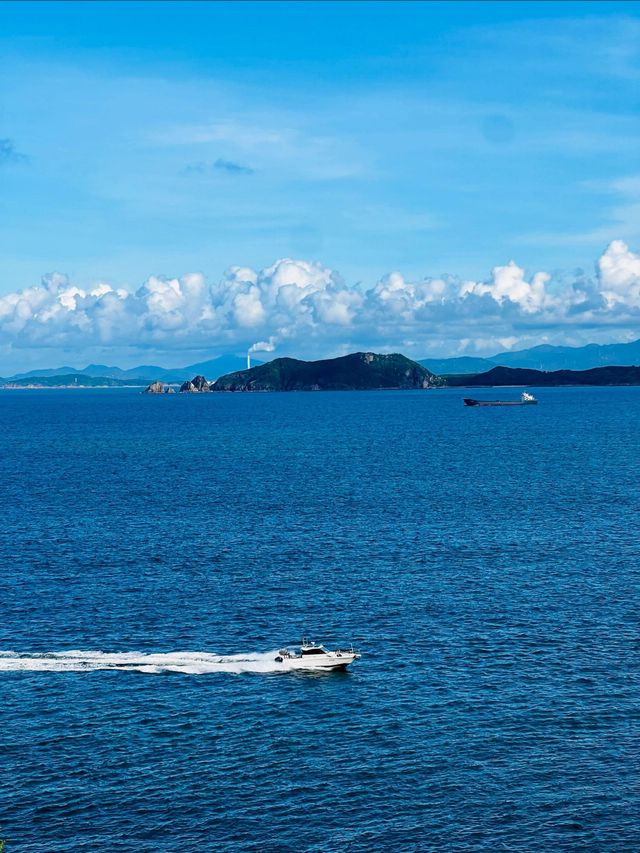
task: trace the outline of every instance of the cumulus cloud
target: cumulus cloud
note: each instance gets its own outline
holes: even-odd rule
[[[507,265],[494,267],[490,282],[464,282],[460,292],[462,296],[469,294],[488,294],[498,303],[502,305],[507,301],[519,306],[524,313],[533,314],[540,311],[544,306],[550,306],[553,302],[553,298],[546,289],[546,285],[550,280],[551,276],[544,272],[537,272],[529,282],[525,277],[525,271],[511,260]]]
[[[315,261],[281,259],[260,271],[247,266],[232,266],[218,282],[208,283],[200,272],[176,277],[150,276],[135,292],[102,282],[90,287],[80,287],[58,272],[45,276],[39,285],[0,297],[0,344],[16,348],[63,347],[81,350],[95,344],[116,350],[124,347],[168,352],[181,349],[274,351],[310,356],[334,353],[354,348],[404,349],[415,355],[461,352],[490,352],[509,346],[516,347],[562,335],[568,343],[593,330],[618,328],[621,335],[630,336],[640,320],[640,257],[619,240],[612,242],[598,260],[594,277],[582,274],[555,276],[543,271],[528,274],[513,261],[495,267],[485,281],[468,281],[452,275],[411,280],[396,271],[385,275],[370,287],[348,285],[337,272]]]
[[[633,253],[622,240],[614,240],[598,260],[598,270],[602,294],[609,307],[616,305],[616,303],[640,307],[640,255]]]

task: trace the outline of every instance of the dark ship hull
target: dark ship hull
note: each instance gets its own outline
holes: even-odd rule
[[[464,398],[464,406],[519,406],[536,405],[538,401],[536,400],[530,400],[504,401],[496,400],[492,401],[486,400],[477,400],[469,398]]]

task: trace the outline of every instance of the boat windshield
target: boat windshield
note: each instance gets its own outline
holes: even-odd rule
[[[326,650],[321,647],[315,646],[313,647],[303,647],[301,650],[301,654],[303,655],[322,654],[326,654]]]

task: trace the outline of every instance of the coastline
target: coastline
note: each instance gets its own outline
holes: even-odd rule
[[[40,390],[76,390],[80,391],[85,390],[123,390],[144,388],[144,384],[128,385],[54,385],[34,384],[26,385],[10,384],[0,385],[0,391],[19,390],[17,391]]]

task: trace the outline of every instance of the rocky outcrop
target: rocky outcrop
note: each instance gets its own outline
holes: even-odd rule
[[[203,393],[211,391],[211,386],[203,375],[197,375],[192,380],[184,382],[180,388],[180,393]]]
[[[155,381],[148,385],[146,389],[141,393],[148,394],[162,394],[164,391],[164,387],[163,383],[159,381]]]
[[[210,385],[204,376],[200,375],[196,375],[192,381],[192,383],[198,392],[208,392],[210,389]]]

